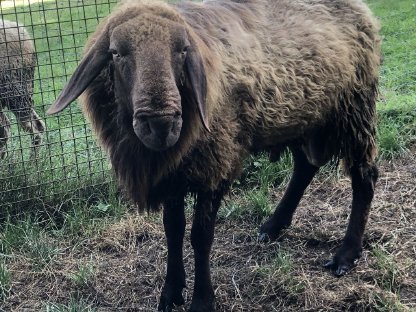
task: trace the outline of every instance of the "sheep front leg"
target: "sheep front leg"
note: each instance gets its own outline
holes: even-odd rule
[[[342,244],[331,261],[325,264],[325,267],[331,270],[337,276],[342,276],[352,268],[360,257],[362,252],[362,240],[367,221],[370,208],[374,193],[375,185],[378,178],[378,171],[376,165],[364,163],[365,164],[354,164],[350,171],[351,176],[353,193],[352,208],[347,231]]]
[[[182,196],[168,201],[164,204],[163,217],[163,221],[167,242],[168,249],[167,272],[164,287],[163,287],[158,308],[159,311],[169,312],[172,311],[173,305],[184,305],[184,299],[182,295],[182,289],[186,287],[185,276],[185,272],[183,260],[183,241],[186,224],[184,210],[184,197]]]
[[[277,239],[282,229],[289,227],[292,221],[293,215],[303,195],[305,190],[312,180],[319,168],[309,163],[305,154],[301,150],[293,149],[292,152],[294,160],[294,170],[290,181],[285,193],[272,216],[261,226],[259,234],[259,241],[264,242]]]
[[[29,114],[25,114],[21,113],[15,115],[18,117],[21,126],[23,130],[31,134],[32,139],[33,157],[37,158],[37,155],[39,147],[42,142],[42,135],[45,130],[45,125],[44,121],[40,118],[34,109],[29,109]]]
[[[211,247],[213,242],[216,217],[223,195],[222,191],[217,193],[198,194],[191,234],[191,242],[194,250],[195,264],[195,277],[194,290],[190,312],[210,312],[215,311],[215,297],[211,281],[209,259]]]

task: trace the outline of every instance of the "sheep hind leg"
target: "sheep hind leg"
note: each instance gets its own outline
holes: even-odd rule
[[[378,177],[378,171],[376,165],[367,163],[361,164],[355,163],[350,171],[352,183],[353,196],[352,203],[352,208],[347,231],[342,244],[331,261],[325,264],[324,266],[332,271],[337,276],[341,276],[348,272],[356,263],[360,257],[362,252],[362,241],[363,235],[366,225],[371,204],[373,198],[375,185]]]
[[[282,230],[290,226],[295,211],[305,190],[308,186],[319,169],[320,168],[310,164],[304,152],[299,149],[292,149],[292,152],[294,160],[294,170],[290,181],[286,191],[273,214],[260,228],[258,240],[262,242],[266,242],[277,239]]]
[[[1,111],[0,112],[0,160],[4,158],[6,154],[6,152],[7,142],[10,135],[10,123],[6,115]]]
[[[164,286],[162,290],[158,307],[158,311],[171,312],[174,305],[179,306],[185,303],[184,299],[182,295],[182,290],[186,287],[184,263],[183,262],[183,243],[186,221],[184,211],[184,196],[167,202],[164,206],[163,217],[163,221],[167,242],[168,249],[167,272]]]
[[[215,223],[217,212],[220,206],[223,195],[223,190],[218,192],[203,194],[198,194],[197,203],[195,210],[191,234],[191,243],[194,250],[195,262],[195,281],[191,307],[189,311],[192,312],[211,312],[215,311],[215,298],[212,284],[210,274],[209,256],[214,236]]]

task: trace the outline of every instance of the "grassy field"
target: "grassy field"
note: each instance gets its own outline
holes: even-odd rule
[[[213,281],[220,311],[416,311],[416,191],[414,181],[416,177],[416,39],[416,5],[413,0],[368,0],[369,5],[382,22],[384,60],[380,86],[381,94],[378,106],[379,121],[378,136],[381,174],[365,240],[365,250],[357,268],[343,278],[336,279],[321,267],[340,243],[348,217],[350,201],[349,180],[336,168],[327,166],[313,183],[301,203],[292,227],[284,233],[278,242],[264,245],[256,242],[257,229],[281,196],[290,173],[291,160],[288,154],[278,163],[270,163],[265,156],[254,158],[247,164],[243,177],[235,185],[220,212],[212,256]],[[48,117],[45,142],[37,159],[30,158],[29,139],[14,125],[8,156],[0,165],[0,311],[90,312],[95,311],[154,311],[164,279],[166,251],[160,215],[138,216],[133,209],[120,200],[106,161],[76,105],[72,105],[71,110],[57,117]],[[1,13],[5,19],[18,20],[27,26],[35,39],[39,67],[36,73],[35,95],[36,109],[43,116],[75,66],[88,33],[92,32],[98,20],[108,14],[113,2],[95,0],[34,2],[29,5],[7,6],[8,1],[1,2]],[[193,253],[189,245],[189,225],[185,248],[185,264],[188,275],[185,297],[189,305],[193,284]],[[188,222],[193,217],[189,207]]]

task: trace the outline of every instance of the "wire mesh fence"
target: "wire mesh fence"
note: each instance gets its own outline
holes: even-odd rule
[[[56,97],[75,68],[82,54],[83,47],[88,36],[93,31],[100,20],[109,14],[117,0],[13,0],[0,2],[1,19],[0,24],[0,207],[4,210],[50,205],[62,201],[65,196],[99,187],[106,187],[112,179],[107,159],[96,143],[90,128],[86,122],[78,105],[74,105],[58,116],[46,116],[45,112]]]

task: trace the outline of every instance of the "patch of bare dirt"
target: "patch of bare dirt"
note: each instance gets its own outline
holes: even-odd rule
[[[216,229],[215,241],[211,255],[212,275],[217,301],[217,311],[300,311],[409,311],[416,308],[416,164],[413,155],[390,163],[380,163],[380,176],[365,236],[365,249],[357,267],[344,277],[338,279],[321,267],[329,259],[340,243],[346,228],[351,202],[350,180],[345,177],[334,179],[323,174],[311,185],[300,204],[293,225],[282,236],[279,242],[264,245],[256,242],[257,230],[260,225],[247,219],[243,220],[220,219]],[[13,277],[12,293],[3,306],[4,311],[40,311],[46,302],[68,303],[70,297],[84,300],[92,305],[95,311],[155,311],[165,274],[166,249],[162,224],[158,218],[137,216],[132,213],[119,222],[111,225],[94,237],[87,239],[76,248],[68,244],[54,261],[40,273],[32,270],[26,259],[17,259],[9,265]],[[176,310],[183,311],[189,307],[193,284],[193,257],[188,228],[184,253],[188,288],[183,291],[187,305]],[[90,263],[94,268],[94,274],[85,285],[76,284],[70,276],[84,263]],[[285,267],[278,261],[279,255],[287,255],[289,260]]]

